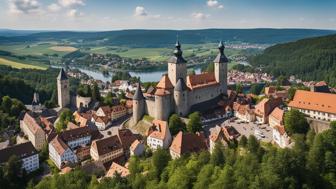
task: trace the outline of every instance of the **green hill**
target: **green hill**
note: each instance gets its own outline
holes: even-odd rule
[[[276,29],[260,28],[258,29],[212,29],[190,30],[124,30],[114,31],[92,32],[83,32],[63,31],[45,32],[35,33],[23,36],[5,37],[0,35],[0,43],[19,43],[28,42],[51,41],[65,41],[84,44],[95,45],[110,45],[134,47],[164,47],[169,46],[175,42],[177,33],[183,44],[217,43],[219,40],[223,40],[227,42],[241,42],[265,44],[269,44],[282,43],[309,37],[314,37],[326,35],[335,34],[336,32],[332,30],[299,29]]]
[[[275,45],[268,48],[261,54],[251,58],[251,64],[256,67],[262,67],[263,70],[276,76],[283,75],[287,76],[294,75],[304,80],[324,80],[333,85],[336,86],[336,35],[328,35],[330,36],[319,37],[300,40],[299,41]]]

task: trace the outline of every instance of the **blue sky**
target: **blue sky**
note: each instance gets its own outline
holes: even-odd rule
[[[216,28],[305,28],[336,29],[336,0],[0,0],[0,28],[21,29],[70,30],[110,30],[143,28],[146,29],[181,29]]]

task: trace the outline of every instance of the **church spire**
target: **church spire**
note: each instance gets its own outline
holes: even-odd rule
[[[225,47],[222,41],[220,41],[218,45],[218,48],[219,52],[217,56],[214,61],[214,63],[227,63],[228,61],[227,57],[225,56],[224,51]]]

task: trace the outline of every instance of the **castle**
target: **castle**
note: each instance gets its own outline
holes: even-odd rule
[[[163,120],[167,120],[172,113],[175,113],[183,117],[187,116],[189,112],[194,111],[197,107],[202,109],[203,104],[209,101],[218,99],[222,96],[227,94],[227,66],[228,60],[224,53],[224,46],[221,41],[218,46],[219,52],[214,61],[214,73],[204,73],[193,75],[187,75],[187,62],[183,57],[180,43],[177,41],[175,46],[174,55],[168,61],[168,74],[163,75],[156,87],[149,90],[145,93],[142,92],[141,87],[139,83],[133,97],[133,122],[136,123],[146,114],[147,114],[156,119]]]

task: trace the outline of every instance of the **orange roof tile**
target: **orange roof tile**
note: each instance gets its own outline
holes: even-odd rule
[[[55,149],[58,154],[61,155],[69,148],[58,135],[51,141],[51,144]]]
[[[148,135],[151,137],[159,139],[164,140],[164,138],[165,138],[168,127],[168,125],[166,121],[158,120],[153,120],[152,122],[154,126],[156,126],[157,129]]]
[[[192,133],[183,133],[181,130],[176,136],[173,141],[171,147],[170,145],[170,150],[171,150],[180,155],[184,154],[185,153],[198,152],[202,150],[206,150],[207,148],[204,137],[201,136],[203,135],[199,135]]]
[[[199,88],[207,86],[215,85],[220,84],[216,81],[215,76],[213,73],[209,73],[205,72],[206,73],[203,73],[195,75],[191,75],[187,76],[187,86],[191,89]]]
[[[293,100],[287,105],[290,107],[302,109],[311,110],[329,113],[336,114],[336,95],[334,94],[328,93],[310,92],[312,91],[297,90],[295,94]]]
[[[159,82],[156,87],[157,88],[169,90],[169,89],[173,89],[174,87],[171,82],[167,74],[164,74]]]
[[[120,165],[114,162],[113,162],[110,168],[106,174],[106,177],[112,177],[116,174],[114,173],[117,173],[121,175],[121,177],[125,177],[129,175],[130,173],[128,169],[127,168]]]
[[[276,125],[275,128],[280,134],[280,135],[284,135],[286,133],[285,128],[283,125]]]
[[[44,132],[42,128],[39,125],[34,117],[27,112],[24,117],[23,119],[23,123],[24,121],[30,131],[35,134],[36,133],[39,131],[40,131]]]
[[[277,120],[281,122],[283,121],[284,112],[285,111],[279,108],[277,106],[272,112],[270,115],[271,116]]]

